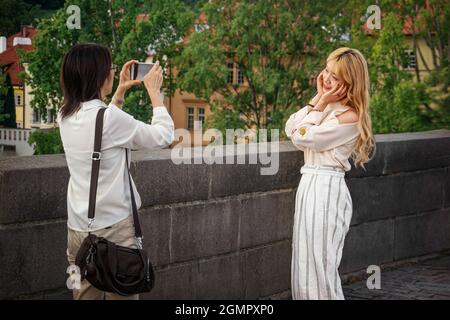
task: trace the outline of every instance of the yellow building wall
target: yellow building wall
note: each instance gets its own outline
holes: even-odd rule
[[[426,67],[433,71],[434,67],[431,49],[427,46],[426,41],[422,38],[417,39],[418,49],[419,47],[423,57],[423,60],[418,51],[416,53],[416,63],[417,63],[421,80],[425,79],[428,76],[429,72]],[[407,37],[406,41],[411,50],[414,48],[413,41],[412,37]],[[415,69],[410,69],[408,70],[415,75]],[[416,81],[417,79],[415,76],[414,78]]]
[[[26,129],[31,129],[33,124],[33,109],[31,106],[31,100],[33,99],[33,95],[31,94],[32,90],[31,86],[26,82],[25,81],[24,88],[24,108],[25,120],[24,124]],[[27,72],[28,74],[28,64],[24,63],[23,65],[26,73]]]
[[[177,89],[173,97],[167,97],[165,103],[174,121],[175,129],[179,129],[181,128],[189,130],[191,134],[191,141],[190,146],[196,146],[201,144],[199,143],[194,143],[194,129],[188,129],[188,108],[194,108],[194,121],[198,121],[199,112],[199,108],[203,108],[205,113],[205,121],[211,114],[211,110],[209,104],[202,100],[198,98],[192,93],[182,92]],[[185,140],[182,144],[188,145]],[[205,145],[205,142],[202,142],[201,145]]]
[[[13,89],[14,92],[15,108],[16,123],[18,128],[24,128],[24,117],[23,119],[24,111],[24,91],[22,87],[18,86],[14,86]]]
[[[176,90],[173,97],[166,97],[165,103],[174,121],[175,127],[177,129],[181,128],[186,129],[188,128],[188,108],[192,107],[195,109],[194,116],[194,120],[198,120],[198,108],[205,108],[205,122],[212,114],[210,105],[205,101],[197,97],[192,93]],[[194,141],[194,135],[193,137],[194,130],[189,129],[191,136],[191,146],[207,145],[210,141],[203,141],[199,144],[198,141]],[[235,64],[233,72],[233,82],[235,85],[238,81],[238,71]],[[248,84],[244,82],[237,90],[245,89],[248,85]],[[212,98],[213,100],[220,99],[220,94],[214,94]],[[176,77],[176,71],[172,70]]]

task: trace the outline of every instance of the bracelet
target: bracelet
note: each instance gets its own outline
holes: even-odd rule
[[[306,105],[312,108],[308,110],[307,114],[308,114],[312,111],[320,111],[319,109],[315,109],[317,108],[312,104],[309,103]]]

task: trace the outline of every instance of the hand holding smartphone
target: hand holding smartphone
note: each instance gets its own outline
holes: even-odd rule
[[[142,63],[138,62],[140,63],[135,63],[131,66],[130,73],[130,77],[132,80],[136,80],[143,81],[144,76],[151,70],[154,65],[154,63]]]
[[[163,106],[163,97],[161,93],[161,89],[163,81],[163,70],[161,66],[157,60],[156,62],[149,72],[144,76],[143,81],[152,102],[152,106]]]

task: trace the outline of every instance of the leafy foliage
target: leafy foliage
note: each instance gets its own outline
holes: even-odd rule
[[[0,125],[11,128],[16,128],[15,100],[14,99],[14,90],[9,75],[5,74],[0,74]]]
[[[22,55],[30,73],[26,79],[33,89],[33,106],[43,111],[49,106],[58,108],[62,101],[58,78],[63,56],[74,44],[87,41],[106,44],[111,48],[115,64],[121,65],[129,59],[145,60],[150,49],[157,52],[155,58],[172,71],[165,74],[165,95],[172,95],[178,89],[192,93],[208,102],[212,109],[212,116],[206,120],[207,127],[213,127],[223,131],[227,128],[258,129],[282,128],[288,116],[310,100],[315,91],[314,78],[322,68],[328,54],[337,47],[344,45],[359,49],[368,59],[371,82],[371,109],[374,131],[378,133],[426,130],[450,126],[450,108],[449,35],[450,8],[445,1],[433,0],[425,1],[431,8],[427,11],[420,10],[425,4],[424,0],[378,1],[383,13],[382,30],[374,30],[369,37],[363,30],[368,6],[373,4],[372,0],[322,1],[281,1],[224,0],[206,1],[177,0],[171,1],[118,0],[112,1],[72,0],[50,17],[41,19],[38,27],[40,32],[35,39],[36,50]],[[402,29],[406,20],[416,25],[414,36],[425,39],[427,46],[435,51],[429,77],[425,78],[401,68],[405,58],[404,51],[407,47]],[[123,108],[139,120],[148,121],[152,111],[146,107],[151,102],[141,85],[129,91]],[[81,29],[69,30],[66,25],[68,5],[77,4],[81,10]],[[243,84],[236,83],[236,73],[232,84],[228,80],[230,62],[235,72],[239,70],[244,80]],[[196,19],[198,23],[208,25],[193,32],[193,24]],[[200,21],[199,17],[202,12],[208,21]],[[419,60],[421,50],[415,48]],[[185,36],[185,44],[180,41]]]
[[[30,133],[28,141],[29,145],[34,145],[34,155],[64,153],[63,145],[60,136],[58,128],[53,128],[51,129],[41,130],[37,130]]]
[[[321,27],[327,24],[335,7],[331,6],[329,1],[314,2],[273,0],[269,1],[248,1],[219,0],[206,3],[202,10],[206,14],[209,27],[200,32],[192,34],[182,55],[177,61],[179,86],[183,90],[193,93],[213,106],[213,116],[208,122],[210,126],[232,128],[237,125],[255,129],[266,128],[281,128],[286,115],[311,98],[314,91],[309,78],[319,71],[326,53],[322,48],[332,48],[332,32]],[[234,63],[244,76],[244,86],[227,82],[228,72],[227,63]]]

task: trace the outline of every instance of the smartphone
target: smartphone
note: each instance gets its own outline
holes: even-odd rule
[[[130,73],[131,73],[130,78],[133,80],[140,80],[142,81],[144,77],[152,68],[154,64],[155,63],[136,63],[131,66]]]

